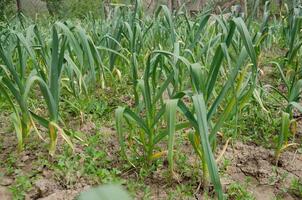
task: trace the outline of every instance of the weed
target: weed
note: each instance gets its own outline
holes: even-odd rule
[[[227,192],[228,199],[235,200],[243,200],[241,199],[248,200],[255,200],[255,197],[249,192],[248,191],[246,187],[239,183],[233,183],[228,187]]]
[[[22,175],[18,175],[15,180],[14,184],[11,187],[10,185],[10,190],[12,191],[14,199],[19,200],[20,200],[24,199],[26,192],[32,187],[31,180],[30,181],[29,177]]]
[[[298,179],[293,179],[292,181],[289,189],[291,193],[295,195],[296,197],[301,198],[302,198],[302,181]]]

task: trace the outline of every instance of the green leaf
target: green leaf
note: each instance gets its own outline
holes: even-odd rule
[[[209,135],[208,124],[206,114],[207,112],[205,103],[204,98],[202,94],[198,94],[200,95],[195,95],[192,97],[193,101],[193,104],[195,109],[198,127],[198,131],[200,135],[202,150],[205,160],[209,173],[211,180],[214,185],[215,190],[218,196],[218,199],[223,199],[223,193],[216,162],[209,142]]]
[[[233,21],[234,21],[236,25],[238,30],[239,30],[240,34],[246,49],[253,63],[254,67],[257,67],[257,59],[255,49],[253,46],[252,40],[249,32],[242,18],[234,18]]]
[[[121,150],[124,156],[126,155],[125,152],[124,141],[125,137],[124,139],[123,128],[123,119],[125,108],[122,107],[118,107],[115,112],[116,128],[118,136],[119,144],[121,148]]]
[[[168,147],[168,160],[169,164],[170,172],[173,173],[174,163],[173,159],[174,141],[175,137],[174,136],[175,132],[176,118],[176,112],[178,101],[178,99],[170,99],[172,100],[168,100],[166,104],[166,109],[167,127],[167,131],[169,136]]]
[[[282,116],[281,123],[282,121],[281,130],[278,137],[278,144],[276,154],[277,155],[279,154],[281,149],[282,149],[283,145],[287,144],[288,140],[288,138],[290,130],[290,115],[288,113],[284,112],[282,112]]]

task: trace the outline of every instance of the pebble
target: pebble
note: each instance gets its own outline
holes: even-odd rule
[[[0,186],[8,186],[12,184],[13,183],[13,179],[12,179],[8,177],[4,176],[5,177],[1,177],[0,182]]]

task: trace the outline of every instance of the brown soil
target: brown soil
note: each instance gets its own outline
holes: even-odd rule
[[[292,179],[302,179],[302,155],[294,151],[288,151],[283,153],[280,158],[278,166],[275,166],[275,163],[273,151],[251,144],[245,144],[239,142],[229,145],[222,159],[219,164],[221,170],[223,166],[223,159],[228,159],[230,163],[222,173],[222,181],[225,191],[231,183],[236,182],[243,184],[249,179],[248,188],[258,200],[268,200],[273,199],[278,195],[283,194],[283,199],[290,200],[299,198],[291,194],[282,193],[283,189],[289,189]],[[76,184],[71,187],[67,187],[54,178],[55,174],[45,166],[35,168],[33,164],[40,157],[47,157],[51,160],[47,153],[47,149],[45,143],[41,143],[36,146],[17,155],[18,159],[14,167],[19,168],[21,172],[25,174],[29,172],[36,171],[32,189],[26,194],[26,199],[63,200],[69,200],[73,199],[82,191],[94,184],[80,177],[79,176]],[[202,191],[197,189],[199,185],[199,181],[192,182],[192,180],[199,180],[192,174],[181,173],[181,171],[177,172],[177,164],[175,168],[176,177],[174,181],[169,180],[163,175],[168,166],[164,165],[145,179],[145,185],[149,186],[151,195],[150,199],[167,199],[169,193],[174,191],[177,185],[188,184],[195,186],[195,196],[188,199],[202,199]],[[117,167],[121,164],[117,153],[118,147],[114,130],[110,128],[103,128],[100,130],[106,140],[106,148],[108,148],[108,156],[112,158],[112,167]],[[6,162],[10,154],[16,154],[16,140],[14,135],[10,133],[2,133],[0,144],[1,151],[0,156],[0,161]],[[0,172],[5,175],[0,180],[0,200],[12,199],[8,188],[15,180],[17,173],[7,174],[5,169],[0,168]],[[192,168],[196,168],[197,159],[189,147],[188,142],[180,148],[188,155],[190,164]],[[122,173],[121,177],[127,180],[137,181],[139,178],[137,169],[131,169]],[[79,129],[90,134],[95,133],[96,127],[90,122],[80,126]],[[136,199],[142,199],[142,194],[139,190]],[[81,151],[81,147],[76,147],[76,152]],[[77,176],[75,173],[71,176]]]
[[[228,148],[224,156],[227,159],[231,160],[231,165],[227,167],[226,175],[223,179],[223,184],[226,186],[235,181],[242,183],[246,181],[247,177],[250,177],[249,189],[258,200],[268,200],[275,199],[279,194],[283,195],[283,199],[300,199],[289,194],[280,194],[283,189],[289,189],[292,181],[294,178],[298,180],[302,178],[302,155],[295,152],[284,152],[281,156],[279,160],[278,166],[275,165],[274,152],[259,146],[244,144],[238,142],[232,147]]]

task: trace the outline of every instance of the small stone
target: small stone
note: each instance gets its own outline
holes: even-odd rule
[[[21,160],[23,162],[27,161],[29,158],[29,157],[30,156],[26,155],[22,157]]]
[[[45,171],[44,169],[42,173],[43,175],[46,179],[50,179],[53,175],[53,173],[49,170],[45,169]]]
[[[1,177],[0,181],[0,185],[3,186],[8,186],[12,184],[13,183],[13,179],[12,179],[8,177],[4,176],[5,177]]]

